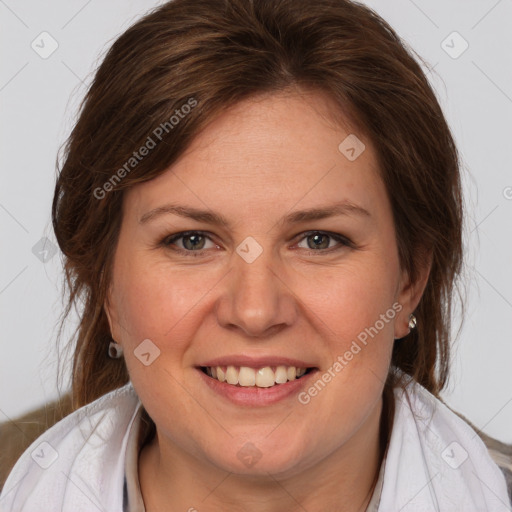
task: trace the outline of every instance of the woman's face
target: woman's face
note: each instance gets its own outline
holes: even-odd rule
[[[273,95],[239,103],[223,113],[200,134],[183,157],[158,178],[131,188],[125,196],[123,219],[114,262],[113,278],[107,309],[114,339],[122,344],[131,380],[142,402],[157,427],[159,448],[233,473],[291,475],[360,442],[378,425],[383,385],[388,372],[393,340],[408,333],[407,318],[419,298],[400,271],[391,207],[380,177],[371,141],[356,132],[365,149],[353,138],[351,128],[336,126],[326,119],[334,107],[320,95],[291,93]],[[214,366],[217,378],[207,375],[204,368]],[[307,374],[293,380],[295,372]],[[231,383],[221,382],[223,374]]]

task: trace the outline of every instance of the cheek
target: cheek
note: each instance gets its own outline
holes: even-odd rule
[[[304,303],[311,319],[316,318],[315,324],[329,354],[329,358],[315,380],[298,398],[301,403],[319,425],[327,425],[337,433],[332,439],[334,444],[348,436],[367,416],[380,398],[388,373],[394,339],[394,323],[401,306],[394,301],[394,282],[389,277],[391,273],[383,274],[383,267],[376,264],[363,270],[359,267],[347,268],[333,276],[317,281],[321,286],[315,287],[315,291],[304,295]]]
[[[160,263],[155,264],[147,257],[145,260],[125,262],[117,267],[115,275],[115,295],[118,314],[125,336],[125,341],[131,344],[138,343],[147,338],[154,339],[161,343],[170,336],[177,342],[174,334],[182,330],[181,325],[199,303],[207,290],[213,286],[215,279],[205,273],[201,273],[175,268],[171,271],[168,265]]]
[[[400,306],[395,303],[397,273],[392,262],[371,261],[369,257],[367,263],[359,261],[328,272],[316,272],[314,279],[305,280],[302,275],[296,282],[295,286],[302,302],[312,318],[317,317],[318,328],[325,332],[327,339],[331,339],[332,350],[347,350],[352,340],[361,339],[364,343],[365,335],[370,338],[379,337],[386,339],[393,338],[394,326],[394,319]]]
[[[190,398],[183,390],[179,383],[185,381],[183,370],[187,353],[202,316],[198,314],[206,290],[213,286],[205,276],[174,268],[170,270],[168,265],[161,262],[155,263],[149,258],[138,261],[134,258],[129,261],[120,262],[115,271],[114,280],[114,292],[121,329],[126,363],[131,380],[139,396],[152,417],[160,418],[162,404],[179,404],[184,409],[193,408]]]
[[[302,294],[302,300],[309,312],[310,323],[314,322],[329,354],[324,367],[317,379],[301,398],[301,404],[309,403],[308,407],[323,422],[348,429],[366,416],[380,395],[388,374],[394,340],[394,322],[402,306],[395,302],[396,279],[398,275],[398,265],[392,260],[369,255],[326,275],[316,274],[315,286],[308,287],[308,292]]]

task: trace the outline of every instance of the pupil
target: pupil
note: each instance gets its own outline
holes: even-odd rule
[[[198,248],[200,249],[204,244],[204,240],[202,236],[203,235],[188,235],[188,236],[184,238],[184,246],[188,249],[193,249],[191,250]],[[201,242],[203,243],[201,246]]]
[[[313,241],[313,245],[309,244],[308,244],[310,248],[316,249],[321,248],[327,248],[329,244],[328,239],[328,237],[322,234],[317,234],[315,235],[311,235],[310,237]],[[322,241],[323,238],[323,243]]]

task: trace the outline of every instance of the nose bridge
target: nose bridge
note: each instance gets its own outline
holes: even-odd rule
[[[293,303],[293,296],[282,280],[279,258],[273,256],[271,248],[259,249],[256,258],[254,252],[257,248],[249,240],[248,245],[240,244],[236,254],[233,254],[233,267],[230,273],[228,289],[217,309],[218,321],[225,327],[236,326],[249,336],[263,336],[293,323],[295,315],[295,307]]]

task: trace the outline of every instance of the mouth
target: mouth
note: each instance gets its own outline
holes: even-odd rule
[[[306,375],[317,369],[313,367],[279,366],[267,366],[256,368],[245,366],[201,366],[197,368],[212,379],[235,387],[244,388],[272,388],[293,381],[301,379]]]

